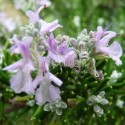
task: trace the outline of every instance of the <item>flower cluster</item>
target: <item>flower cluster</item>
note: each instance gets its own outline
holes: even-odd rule
[[[111,75],[110,77],[109,84],[111,84],[116,83],[118,79],[122,77],[122,73],[117,71],[118,70],[114,70]]]
[[[40,19],[39,14],[43,6],[41,6],[36,12],[30,11],[30,10],[26,12],[26,14],[29,18],[30,22],[30,24],[25,27],[21,28],[22,33],[19,37],[19,35],[14,35],[12,39],[11,38],[13,45],[10,49],[11,54],[12,53],[21,54],[22,57],[23,58],[9,66],[5,67],[4,70],[8,70],[12,71],[16,70],[16,74],[12,76],[10,80],[11,88],[17,93],[25,92],[30,95],[34,94],[35,96],[36,102],[38,105],[42,105],[46,103],[47,102],[52,103],[52,104],[59,100],[61,101],[59,85],[60,86],[62,85],[62,81],[49,71],[49,67],[52,63],[53,61],[56,63],[62,63],[65,65],[70,65],[69,63],[68,56],[73,55],[74,60],[76,57],[75,51],[70,47],[68,47],[68,44],[66,40],[62,38],[64,40],[60,41],[54,38],[53,31],[57,28],[62,27],[60,26],[62,25],[58,24],[58,20],[54,20],[53,22],[49,23],[45,22],[44,20]],[[31,75],[32,72],[37,72],[37,76],[33,79]]]
[[[85,28],[78,36],[77,39],[73,38],[70,39],[70,43],[75,49],[78,56],[75,66],[81,68],[81,67],[85,67],[85,68],[94,78],[98,80],[102,80],[104,78],[102,70],[96,70],[96,62],[101,60],[104,59],[108,58],[112,58],[118,66],[122,64],[120,58],[122,55],[122,50],[121,45],[117,42],[113,42],[110,46],[109,44],[110,40],[117,35],[115,32],[111,31],[106,31],[100,26],[98,26],[97,29],[97,31],[90,31],[89,34]]]
[[[61,92],[59,87],[62,85],[63,81],[50,71],[56,67],[54,66],[63,65],[64,67],[68,67],[79,72],[81,71],[82,67],[84,67],[86,71],[90,73],[93,77],[100,80],[103,79],[103,74],[101,70],[96,70],[96,61],[100,60],[100,59],[109,57],[113,59],[118,66],[122,64],[120,58],[122,54],[122,49],[119,43],[113,42],[110,46],[109,43],[110,39],[118,35],[114,32],[110,31],[106,31],[100,26],[97,27],[97,31],[90,31],[89,34],[85,28],[80,34],[79,34],[77,38],[73,38],[65,35],[59,35],[55,38],[53,33],[56,29],[62,27],[58,22],[58,20],[55,20],[49,23],[40,18],[39,14],[44,7],[48,5],[48,0],[38,1],[41,6],[40,6],[37,11],[27,10],[26,14],[29,19],[30,23],[24,27],[21,27],[21,35],[14,35],[11,40],[13,45],[10,49],[11,53],[19,54],[23,57],[20,60],[4,68],[3,70],[16,71],[16,73],[11,77],[10,82],[11,88],[17,93],[25,92],[30,95],[35,95],[36,104],[41,106],[45,104],[44,111],[55,111],[60,116],[62,112],[62,107],[64,110],[67,106],[61,99],[61,95],[60,97]],[[104,94],[103,92],[103,96],[98,95],[98,98],[101,99],[100,103],[102,104]],[[97,104],[96,106],[93,107],[97,108]]]

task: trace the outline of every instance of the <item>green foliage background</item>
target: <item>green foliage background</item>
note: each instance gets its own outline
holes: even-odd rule
[[[32,107],[25,106],[27,100],[30,98],[23,93],[17,96],[9,87],[9,79],[12,75],[7,72],[3,72],[1,67],[4,67],[19,59],[20,57],[14,55],[10,55],[10,53],[6,50],[9,48],[8,39],[3,36],[0,39],[0,43],[4,45],[4,50],[2,51],[4,54],[4,59],[1,65],[0,72],[0,91],[3,95],[0,101],[0,125],[61,125],[110,125],[108,124],[117,125],[125,125],[125,106],[121,109],[116,106],[116,102],[119,96],[124,102],[125,100],[125,47],[125,0],[64,0],[52,0],[52,6],[46,9],[41,12],[40,16],[47,21],[51,21],[55,19],[58,19],[63,28],[56,31],[55,34],[66,34],[70,36],[76,37],[80,32],[83,28],[87,28],[89,30],[96,30],[97,26],[100,25],[106,27],[111,24],[112,25],[108,28],[120,34],[115,40],[118,40],[121,44],[123,48],[123,55],[122,57],[123,65],[119,67],[116,67],[113,61],[109,60],[109,61],[106,60],[97,66],[97,69],[103,69],[105,78],[103,81],[96,81],[88,74],[84,75],[84,71],[77,75],[73,71],[69,69],[64,68],[62,73],[60,70],[60,67],[54,71],[57,76],[61,78],[64,82],[63,86],[61,87],[62,93],[62,99],[68,103],[70,103],[68,109],[64,110],[63,114],[62,116],[58,116],[54,113],[43,112],[43,107],[39,107],[36,105]],[[92,92],[91,94],[97,95],[99,92],[104,90],[106,93],[106,98],[110,101],[109,105],[103,107],[104,111],[104,115],[100,118],[97,116],[93,117],[93,111],[92,107],[88,106],[86,102],[89,96],[87,92],[89,88]],[[12,0],[1,0],[0,7],[4,6],[5,10],[8,14],[8,15],[13,17],[14,19],[16,15],[21,16],[21,21],[24,25],[28,21],[23,11],[18,11],[14,9],[14,5]],[[111,74],[113,70],[117,70],[123,74],[121,78],[117,80],[117,83],[109,85],[107,84],[109,80]],[[73,20],[75,15],[80,17],[80,27],[76,27]],[[16,100],[18,103],[16,104],[12,103]],[[11,33],[8,37],[12,37]],[[19,32],[17,28],[17,33]],[[76,79],[73,78],[76,77]]]

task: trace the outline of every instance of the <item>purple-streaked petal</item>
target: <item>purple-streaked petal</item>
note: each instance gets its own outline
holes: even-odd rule
[[[121,65],[122,63],[121,59],[120,61],[120,57],[121,57],[123,52],[122,49],[121,45],[117,42],[114,42],[110,45],[109,50],[109,55],[116,63],[116,65]]]
[[[17,54],[21,53],[20,52],[20,51],[17,47],[16,45],[12,45],[9,49],[9,52]]]
[[[37,11],[38,12],[34,12],[30,10],[29,9],[26,13],[27,18],[28,17],[31,23],[37,23],[35,22],[39,21],[40,18],[39,15],[40,12],[44,7],[41,6]]]
[[[122,63],[120,59],[120,58],[122,54],[122,49],[119,43],[115,42],[113,42],[109,47],[109,43],[111,39],[117,35],[115,32],[111,31],[105,31],[105,30],[103,31],[102,27],[98,27],[97,30],[98,31],[93,33],[95,33],[94,35],[97,41],[95,45],[95,48],[97,53],[100,52],[104,54],[105,55],[107,55],[115,61],[116,65],[121,65]]]
[[[47,102],[51,102],[56,101],[61,98],[60,96],[60,92],[59,88],[55,87],[56,86],[51,85],[51,81],[47,78],[49,77],[44,77],[42,81],[40,83],[40,87],[36,90],[35,97],[36,100],[38,105],[40,105],[40,106]]]
[[[29,60],[30,56],[30,53],[28,47],[26,46],[22,43],[17,43],[17,45],[21,53],[24,58],[28,58]]]
[[[42,105],[46,102],[51,102],[51,99],[49,91],[50,81],[49,81],[45,78],[42,82],[41,80],[40,87],[36,90],[35,97],[35,98],[37,102],[36,103],[41,106]]]
[[[29,19],[31,23],[36,23],[39,19],[39,15],[38,15],[32,11],[30,10],[29,9],[26,13],[26,15]]]
[[[48,40],[49,46],[49,50],[53,52],[56,51],[56,42],[54,38],[53,34],[50,34],[49,41]]]
[[[47,75],[51,81],[53,81],[56,85],[61,86],[63,82],[58,78],[51,73],[49,72],[48,71]]]
[[[121,58],[123,51],[122,53],[122,48],[120,44],[118,42],[114,42],[108,47],[102,47],[100,48],[100,52],[102,52],[106,54],[116,62],[116,65],[121,65],[122,63],[120,59],[120,56]]]
[[[14,43],[15,45],[19,43],[23,43],[25,46],[30,47],[30,46],[32,42],[33,38],[28,36],[27,37],[23,37],[22,41],[18,39],[16,35],[14,35],[11,39]]]
[[[42,72],[48,72],[49,70],[49,68],[50,58],[46,57],[41,57],[38,53],[38,58],[40,70]]]
[[[75,65],[75,61],[77,58],[77,56],[75,52],[73,51],[72,51],[68,53],[65,57],[64,65],[69,67],[73,67]]]
[[[16,70],[22,68],[24,66],[24,62],[25,62],[23,58],[22,60],[20,60],[2,69],[5,70]]]
[[[45,34],[53,31],[57,28],[62,27],[60,26],[62,25],[58,24],[58,20],[56,20],[50,23],[48,23],[42,20],[40,20],[41,26],[42,27],[40,33],[42,35],[44,35]]]
[[[43,90],[41,85],[36,91],[35,95],[36,103],[37,104],[41,106],[47,101],[44,99],[43,91],[42,93]]]
[[[109,41],[114,37],[116,36],[116,33],[115,32],[111,32],[105,36],[100,40],[96,42],[96,52],[99,52],[98,48],[100,47],[104,47],[108,46]]]
[[[61,44],[58,46],[57,47],[57,42],[59,42],[55,40],[52,34],[51,34],[48,42],[49,44],[48,57],[52,59],[56,62],[60,63],[64,63],[65,57],[69,52],[73,50],[73,48],[69,47],[68,46],[66,41]]]
[[[102,37],[104,35],[104,31],[102,27],[100,26],[97,27],[96,38],[98,42]]]
[[[8,50],[13,53],[19,54],[20,52],[19,48],[17,47],[17,43],[18,43],[22,42],[16,38],[18,37],[15,35],[10,39],[12,41],[12,45],[10,49]]]
[[[69,48],[66,41],[64,42],[57,47],[57,52],[61,55],[65,55],[71,51],[72,51],[72,48],[71,47]]]
[[[34,89],[31,84],[32,83],[32,79],[30,74],[30,70],[29,72],[27,68],[26,69],[24,68],[25,69],[21,70],[18,72],[13,76],[12,77],[10,80],[11,88],[17,93],[25,92],[29,94],[33,94],[34,93]]]
[[[30,57],[30,54],[29,49],[30,45],[32,42],[32,37],[26,37],[22,40],[24,41],[22,41],[17,38],[18,37],[14,35],[12,39],[12,40],[14,43],[14,45],[12,49],[11,47],[11,51],[17,53],[21,52],[19,53],[21,53],[23,57],[28,58]]]
[[[31,71],[35,70],[35,67],[34,67],[32,62],[30,58],[29,60],[25,60],[25,66],[27,66],[29,71]]]
[[[58,20],[54,20],[53,22],[49,23],[49,27],[47,28],[49,28],[49,32],[52,32],[56,29],[60,27],[62,27],[59,23],[58,25]]]
[[[52,85],[49,86],[49,91],[51,99],[51,100],[55,102],[56,101],[62,97],[60,97],[60,93],[61,93],[59,88]]]
[[[60,63],[64,62],[65,58],[65,56],[64,55],[60,55],[52,53],[53,52],[49,51],[48,57],[54,60],[55,62]]]
[[[43,79],[43,78],[42,74],[38,74],[34,80],[33,79],[32,85],[35,90],[39,84],[40,84]]]

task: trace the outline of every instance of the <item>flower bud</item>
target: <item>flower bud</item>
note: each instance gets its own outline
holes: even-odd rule
[[[70,38],[70,42],[71,46],[76,47],[77,47],[77,40],[74,38]]]
[[[86,44],[84,41],[79,41],[78,45],[80,49],[81,48],[85,48]]]
[[[79,55],[80,58],[83,59],[87,59],[89,55],[87,51],[81,51],[81,53]]]
[[[88,34],[87,29],[83,29],[81,33],[81,34],[86,35]]]
[[[119,99],[118,99],[116,103],[116,106],[120,108],[123,108],[124,104],[124,101]]]
[[[94,105],[93,109],[98,116],[100,117],[104,114],[103,109],[98,106],[99,105]]]

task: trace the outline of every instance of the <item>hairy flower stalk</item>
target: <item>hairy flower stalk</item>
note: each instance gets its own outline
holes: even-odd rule
[[[80,34],[79,34],[77,38],[71,38],[65,35],[59,35],[55,38],[53,32],[58,28],[63,27],[58,23],[58,19],[48,23],[39,17],[41,10],[43,10],[45,6],[49,6],[49,0],[40,0],[37,2],[41,5],[36,12],[30,10],[25,13],[29,19],[30,23],[26,26],[21,28],[21,33],[23,34],[13,36],[12,41],[13,45],[10,49],[10,53],[21,54],[22,58],[18,61],[4,68],[3,70],[7,70],[16,71],[16,73],[12,76],[10,80],[11,88],[17,93],[25,92],[30,95],[35,95],[36,104],[41,106],[45,104],[44,109],[46,111],[55,111],[58,115],[62,115],[62,109],[65,109],[67,107],[66,103],[61,100],[61,91],[59,87],[65,82],[60,79],[54,74],[50,71],[50,65],[53,70],[57,66],[61,65],[65,67],[68,67],[74,70],[77,66],[79,69],[83,69],[92,75],[95,79],[100,80],[104,79],[103,73],[101,69],[97,70],[96,67],[96,62],[109,57],[113,59],[117,65],[121,65],[122,63],[120,59],[122,52],[122,48],[118,42],[113,42],[110,46],[109,44],[110,40],[117,35],[115,32],[110,31],[106,31],[100,26],[97,27],[97,31],[90,31],[89,34],[85,28]],[[93,96],[88,99],[94,104],[94,110],[100,117],[103,113],[103,110],[95,103],[99,103],[103,105],[108,104],[108,101],[98,94],[97,97]],[[31,74],[35,72],[35,78]],[[100,93],[100,94],[104,95],[104,92]]]

